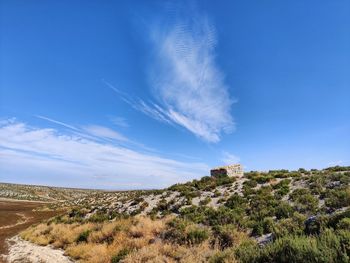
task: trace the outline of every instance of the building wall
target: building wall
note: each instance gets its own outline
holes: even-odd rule
[[[242,166],[239,164],[234,164],[236,165],[231,165],[220,167],[215,168],[210,171],[212,177],[213,176],[220,176],[239,177],[243,177],[244,174]]]

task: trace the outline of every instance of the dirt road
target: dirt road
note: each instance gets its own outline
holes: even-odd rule
[[[20,201],[8,200],[0,200],[0,255],[7,252],[7,246],[5,240],[17,234],[31,225],[56,215],[58,212],[50,211],[31,211],[34,209],[39,207],[43,205],[43,203],[35,202]],[[0,263],[4,263],[3,259],[0,257]]]

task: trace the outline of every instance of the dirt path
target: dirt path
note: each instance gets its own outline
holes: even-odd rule
[[[22,239],[18,236],[15,236],[7,240],[9,244],[9,249],[7,257],[8,262],[12,263],[17,262],[36,262],[49,263],[53,262],[58,263],[74,263],[69,258],[64,255],[64,251],[59,249],[54,249],[49,246],[40,246],[29,242]]]
[[[43,205],[43,203],[35,202],[16,201],[10,200],[0,200],[0,254],[7,254],[8,250],[7,244],[5,240],[14,236],[31,225],[56,215],[58,212],[50,211],[33,211],[33,209],[37,208]],[[5,263],[3,259],[0,256],[0,263]]]

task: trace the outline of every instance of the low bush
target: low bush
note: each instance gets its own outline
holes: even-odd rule
[[[325,194],[325,203],[327,207],[336,208],[340,208],[350,206],[350,187],[346,187],[348,188],[341,189],[337,189],[327,190],[327,192]]]
[[[206,198],[200,201],[199,204],[199,205],[204,206],[210,203],[212,199],[210,197],[206,197]]]
[[[278,205],[275,210],[275,217],[276,215],[277,219],[288,218],[293,214],[294,210],[292,206],[287,202],[283,201],[281,201]]]
[[[316,263],[342,263],[349,262],[349,248],[350,234],[336,233],[330,230],[328,230],[318,237],[294,236],[287,235],[287,236],[278,239],[272,243],[260,248],[256,245],[251,243],[247,244],[242,244],[236,251],[236,255],[242,263],[263,263],[267,262],[286,263],[301,263],[305,262]]]
[[[88,218],[88,220],[89,222],[98,223],[104,222],[109,220],[110,219],[108,215],[108,214],[100,212],[93,214],[92,216]]]
[[[111,263],[118,263],[122,261],[130,252],[131,250],[127,248],[123,248],[125,249],[121,249],[116,255],[112,256],[111,261]]]
[[[87,230],[83,232],[79,234],[79,235],[76,240],[77,243],[82,242],[87,242],[89,235],[91,231],[89,230]]]
[[[188,231],[186,239],[187,239],[187,241],[190,245],[194,245],[199,244],[203,242],[209,238],[209,232],[207,229],[195,227]]]
[[[248,239],[248,237],[247,233],[238,229],[236,225],[235,225],[230,224],[226,225],[214,227],[214,234],[220,248],[222,250],[233,247],[236,247],[244,241]]]
[[[164,241],[170,242],[176,244],[180,244],[195,245],[199,244],[203,242],[209,238],[209,232],[207,228],[196,225],[186,220],[178,219],[174,219],[168,223],[167,229],[162,233],[162,237]]]
[[[290,198],[294,203],[294,206],[299,212],[311,215],[316,213],[318,206],[318,199],[312,195],[312,194],[309,189],[296,189],[291,193]]]
[[[350,218],[344,218],[340,220],[337,225],[337,229],[350,230]]]
[[[292,217],[282,219],[276,222],[272,227],[272,231],[273,235],[277,238],[282,237],[288,235],[301,235],[304,233],[306,217],[303,215],[296,212],[291,216]]]
[[[243,185],[249,187],[249,188],[253,188],[257,186],[257,181],[253,179],[249,180],[248,180],[243,183]]]

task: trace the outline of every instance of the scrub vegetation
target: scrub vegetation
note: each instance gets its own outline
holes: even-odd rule
[[[29,228],[21,234],[22,238],[41,245],[49,245],[64,249],[66,254],[79,262],[238,262],[246,263],[257,262],[350,262],[350,167],[337,166],[321,170],[310,170],[300,169],[296,171],[280,170],[261,172],[254,171],[245,173],[244,178],[216,177],[206,177],[183,184],[176,184],[167,189],[154,191],[100,192],[89,195],[78,200],[62,202],[56,206],[65,206],[69,211],[46,222]]]

